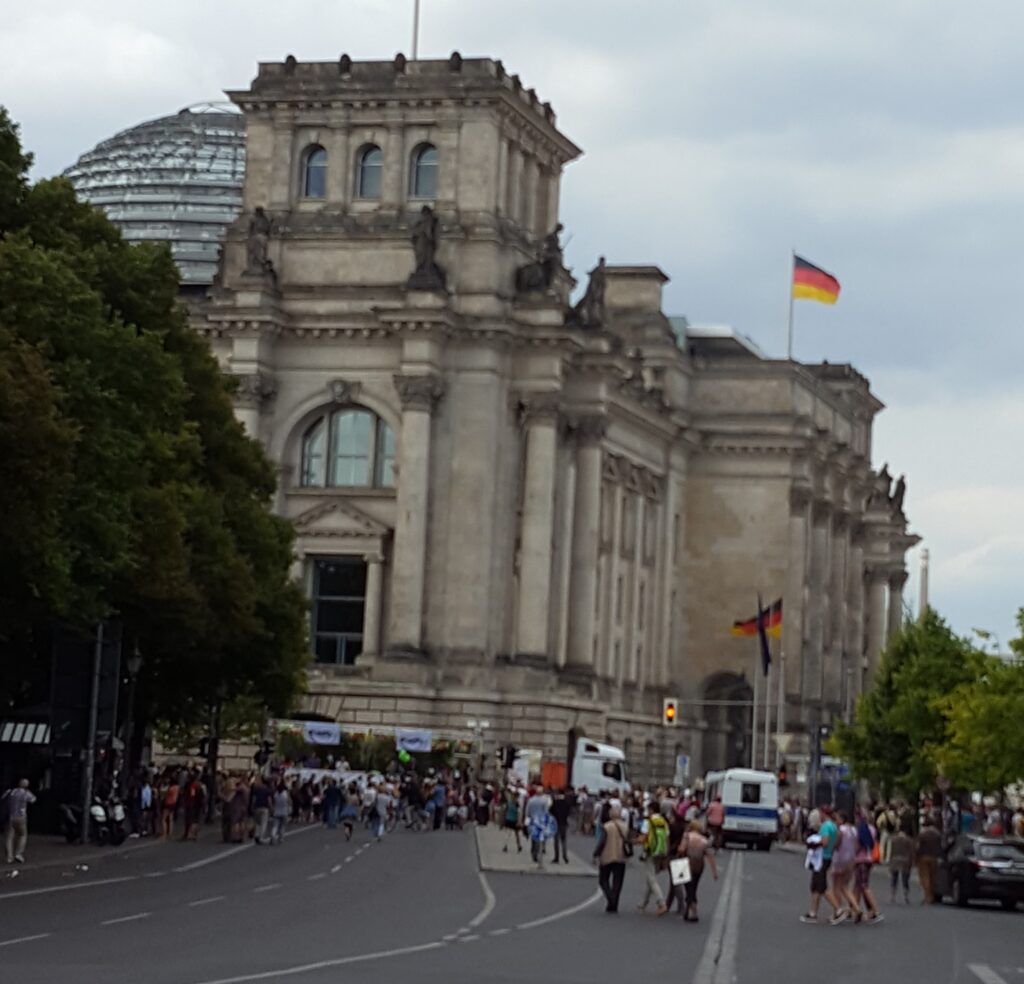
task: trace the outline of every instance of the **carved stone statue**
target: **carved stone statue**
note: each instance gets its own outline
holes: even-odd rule
[[[444,270],[436,263],[436,254],[439,241],[439,222],[430,205],[424,205],[421,210],[421,216],[413,226],[411,238],[414,249],[416,266],[407,283],[410,289],[434,291],[445,289],[446,281]]]
[[[892,479],[888,469],[887,463],[884,463],[882,468],[878,476],[879,491],[883,493],[886,498],[891,498],[891,489]]]
[[[552,231],[545,236],[538,251],[536,261],[518,268],[516,272],[515,283],[516,291],[523,293],[551,288],[556,273],[563,269],[563,255],[559,237],[563,227],[559,222]]]
[[[905,475],[901,475],[896,484],[894,492],[892,496],[891,502],[897,512],[902,512],[906,490],[906,484]]]
[[[606,264],[605,257],[601,256],[597,266],[591,271],[587,288],[583,297],[572,310],[569,315],[568,322],[585,327],[602,327],[605,323],[606,317],[605,306]]]
[[[262,206],[257,206],[249,223],[246,247],[247,260],[245,273],[262,275],[265,271],[265,267],[271,230],[271,224]]]

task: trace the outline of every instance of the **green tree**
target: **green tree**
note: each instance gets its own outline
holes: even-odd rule
[[[929,609],[922,621],[908,621],[891,640],[883,653],[873,687],[859,699],[854,724],[839,726],[830,746],[849,762],[855,776],[869,781],[887,797],[897,788],[909,794],[932,788],[939,773],[938,750],[946,745],[949,726],[941,703],[958,687],[974,680],[985,658],[966,640],[956,636],[934,610]]]
[[[38,628],[46,617],[83,627],[114,614],[124,622],[126,646],[138,646],[144,660],[137,708],[139,720],[162,718],[180,728],[198,727],[220,716],[221,709],[261,706],[283,715],[301,689],[307,652],[304,597],[290,578],[292,527],[269,512],[276,481],[271,465],[233,417],[230,388],[206,345],[190,331],[178,295],[177,272],[166,247],[128,245],[102,213],[78,201],[70,184],[59,178],[30,186],[16,128],[0,108],[0,382],[18,379],[0,392],[0,518],[12,517],[0,535],[10,537],[12,562],[0,577],[12,582],[11,604],[0,604],[0,640],[8,644],[21,678],[0,676],[0,704],[22,694],[32,653],[41,649]]]
[[[1024,779],[1024,743],[1020,742],[1021,724],[1024,720],[1024,661],[1007,662],[996,656],[987,656],[976,679],[961,684],[937,703],[948,725],[944,744],[935,747],[932,752],[944,775],[958,788],[1000,795],[1009,786]]]

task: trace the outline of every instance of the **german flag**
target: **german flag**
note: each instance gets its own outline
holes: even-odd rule
[[[767,634],[777,638],[781,636],[782,616],[782,599],[780,598],[769,607],[764,609],[763,614],[764,624]],[[732,635],[740,637],[755,637],[758,633],[758,618],[756,615],[748,619],[734,622],[731,631]]]
[[[799,256],[794,255],[794,262],[792,296],[797,299],[809,299],[828,304],[836,304],[840,291],[840,285],[837,279],[830,274]]]

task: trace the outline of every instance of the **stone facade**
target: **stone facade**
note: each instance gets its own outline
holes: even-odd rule
[[[752,667],[750,646],[729,636],[731,622],[751,614],[756,594],[785,597],[787,727],[798,730],[845,711],[897,617],[904,549],[914,540],[870,463],[871,421],[881,405],[850,367],[767,361],[736,341],[682,334],[660,309],[665,274],[650,266],[596,266],[582,303],[569,307],[574,280],[562,266],[556,228],[561,175],[580,150],[557,129],[551,108],[494,60],[263,63],[250,89],[228,94],[247,116],[247,165],[243,213],[227,233],[220,281],[194,319],[227,371],[240,377],[237,416],[280,466],[277,509],[297,526],[296,574],[310,587],[317,657],[309,676],[308,708],[350,724],[422,726],[462,733],[486,719],[485,746],[511,743],[562,755],[570,726],[626,746],[633,776],[667,779],[674,756],[687,751],[700,771],[741,755],[749,728],[746,685]],[[661,727],[662,698],[684,700],[681,726]]]

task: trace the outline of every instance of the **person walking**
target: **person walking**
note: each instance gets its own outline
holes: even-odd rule
[[[867,815],[859,809],[856,826],[857,850],[855,857],[854,882],[854,894],[859,905],[858,916],[866,907],[867,911],[866,922],[877,923],[884,919],[870,885],[870,876],[874,863],[876,850],[880,850],[877,828],[869,821]]]
[[[807,840],[808,852],[806,865],[812,871],[810,885],[811,900],[809,910],[799,918],[802,922],[817,923],[821,899],[824,897],[833,910],[831,924],[838,924],[847,918],[849,914],[842,907],[833,890],[829,887],[828,877],[838,839],[838,828],[833,820],[831,807],[814,808],[821,819],[820,826],[817,830],[809,826],[812,831]]]
[[[267,842],[270,814],[273,798],[273,792],[262,779],[257,778],[251,793],[251,807],[255,828],[254,838],[257,845],[261,845]]]
[[[691,879],[685,885],[685,909],[683,917],[685,921],[695,922],[699,921],[697,911],[697,891],[706,860],[711,870],[714,880],[718,879],[717,863],[712,843],[702,832],[702,823],[698,820],[692,820],[679,845],[677,856],[689,860]]]
[[[845,902],[843,909],[833,918],[833,922],[840,922],[852,915],[858,923],[862,916],[859,904],[852,887],[858,844],[856,828],[850,823],[850,818],[843,810],[838,815],[838,834],[835,849],[832,856],[831,877],[833,894],[841,903]]]
[[[556,830],[554,838],[554,861],[556,865],[561,859],[563,863],[568,864],[567,836],[570,816],[573,806],[571,791],[567,788],[563,788],[555,792],[549,811],[556,823]]]
[[[555,826],[555,822],[551,816],[549,811],[552,801],[539,785],[533,791],[526,804],[525,817],[531,848],[531,858],[536,865],[541,866],[545,842],[550,835],[551,828]]]
[[[194,772],[184,790],[184,809],[185,827],[182,840],[198,840],[199,822],[204,814],[205,796],[205,789],[202,783],[198,772]]]
[[[935,900],[935,879],[937,871],[938,859],[941,852],[941,835],[935,825],[933,818],[929,814],[925,818],[915,846],[918,875],[923,895],[920,904],[933,904]]]
[[[616,913],[623,884],[627,857],[631,854],[627,830],[621,819],[621,806],[611,806],[609,812],[609,819],[601,826],[593,856],[597,860],[599,867],[599,885],[606,899],[606,913]]]
[[[354,831],[354,825],[359,816],[361,800],[356,783],[350,782],[345,795],[345,801],[341,811],[340,816],[345,832],[346,840],[350,840]]]
[[[519,830],[520,826],[519,797],[515,788],[511,786],[505,788],[504,795],[503,826],[506,832],[506,842],[503,847],[503,852],[507,854],[513,834],[517,851],[521,853],[522,849]]]
[[[175,781],[164,778],[162,786],[162,793],[160,798],[161,806],[161,835],[166,840],[172,839],[174,835],[175,820],[181,786]]]
[[[639,841],[643,849],[641,861],[645,879],[645,891],[642,901],[636,908],[643,913],[652,899],[656,901],[656,915],[661,916],[668,912],[664,894],[658,881],[658,874],[666,867],[668,851],[669,825],[661,811],[660,801],[652,800],[648,807],[648,814],[642,826]]]
[[[278,786],[277,791],[274,795],[272,806],[272,827],[270,841],[271,845],[282,843],[285,828],[288,822],[292,807],[291,797],[288,790],[282,781]]]
[[[914,840],[901,828],[890,838],[889,847],[890,884],[891,890],[890,901],[895,903],[898,883],[902,883],[904,903],[909,904],[910,900],[909,889],[910,873],[914,863]]]
[[[2,797],[7,819],[5,838],[6,859],[8,864],[25,863],[25,854],[28,838],[28,829],[27,808],[36,802],[36,797],[30,790],[29,779],[21,779],[17,784],[6,791]]]
[[[707,807],[706,818],[709,836],[716,851],[722,848],[722,835],[725,813],[725,809],[720,796],[715,796]]]
[[[342,796],[340,788],[335,780],[330,778],[323,793],[323,807],[324,823],[328,829],[336,829],[341,806]]]

